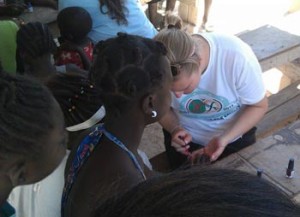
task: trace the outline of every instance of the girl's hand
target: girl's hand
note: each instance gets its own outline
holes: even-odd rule
[[[227,145],[227,142],[223,141],[221,137],[215,137],[208,143],[206,147],[195,151],[192,153],[191,160],[193,162],[202,155],[204,155],[208,156],[211,162],[212,162],[218,159],[221,154],[222,154]]]

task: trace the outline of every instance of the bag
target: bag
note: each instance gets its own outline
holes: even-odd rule
[[[13,17],[18,16],[23,13],[26,8],[26,4],[25,4],[24,0],[0,0],[0,16],[4,16]]]

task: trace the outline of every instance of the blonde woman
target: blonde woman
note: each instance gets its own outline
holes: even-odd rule
[[[208,156],[211,162],[237,151],[255,142],[255,127],[267,110],[268,104],[261,75],[262,73],[258,60],[249,46],[236,37],[214,33],[207,33],[190,35],[173,25],[159,32],[155,39],[163,43],[167,48],[173,76],[173,81],[171,89],[173,96],[171,108],[169,112],[160,122],[165,130],[165,144],[172,168],[176,168],[189,156],[193,162],[198,157],[204,155]],[[173,148],[171,147],[171,138]]]

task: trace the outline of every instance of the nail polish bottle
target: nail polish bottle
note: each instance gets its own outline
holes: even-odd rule
[[[286,177],[289,178],[293,178],[294,174],[294,159],[292,158],[289,160],[288,167],[286,170]]]

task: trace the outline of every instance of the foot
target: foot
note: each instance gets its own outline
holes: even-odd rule
[[[207,24],[202,23],[198,30],[198,32],[201,32],[199,33],[204,32],[213,32],[214,30],[214,25],[212,24],[205,23]]]

